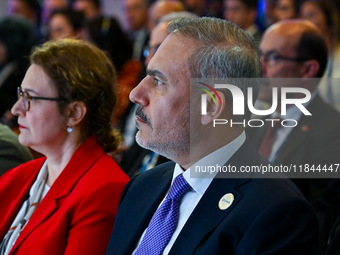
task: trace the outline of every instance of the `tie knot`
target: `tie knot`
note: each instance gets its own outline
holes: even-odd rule
[[[183,176],[183,174],[179,174],[175,179],[172,185],[168,194],[168,196],[172,199],[179,200],[185,192],[186,193],[190,188],[191,190],[191,187],[188,182],[187,182]]]

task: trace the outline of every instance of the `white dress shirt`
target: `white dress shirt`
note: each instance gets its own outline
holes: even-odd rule
[[[180,165],[176,164],[173,174],[171,185],[176,177],[182,173],[187,182],[188,182],[193,189],[184,194],[182,199],[180,203],[179,213],[177,225],[173,234],[170,240],[163,253],[165,255],[167,255],[172,247],[177,238],[188,219],[209,186],[216,174],[212,174],[210,178],[190,178],[190,168],[185,171],[184,172]],[[195,165],[205,166],[214,165],[219,164],[217,165],[223,166],[231,157],[242,145],[246,138],[245,132],[241,132],[243,133],[230,143],[208,155],[198,161]],[[145,230],[140,238],[137,246],[133,253],[134,253],[143,238],[145,234],[146,230]],[[167,193],[162,201],[159,206],[163,203],[168,193]],[[200,173],[205,177],[208,175],[205,173]],[[196,172],[194,176],[198,176]]]

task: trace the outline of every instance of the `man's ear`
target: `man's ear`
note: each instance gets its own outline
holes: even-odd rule
[[[73,127],[79,124],[83,119],[87,111],[87,109],[84,103],[80,101],[73,101],[75,102],[71,102],[67,107],[66,111],[66,115],[68,119],[68,125]]]
[[[319,72],[320,66],[318,62],[319,61],[313,60],[309,60],[304,63],[305,70],[304,68],[304,71],[303,78],[313,78],[317,77],[317,73]]]
[[[225,107],[225,103],[226,103],[224,94],[220,91],[217,91],[219,99],[215,94],[213,94],[214,100],[212,97],[208,96],[207,97],[207,108],[206,115],[202,115],[201,118],[201,122],[203,125],[207,125],[212,122],[216,119],[220,118],[223,112]],[[220,102],[219,98],[222,100]]]

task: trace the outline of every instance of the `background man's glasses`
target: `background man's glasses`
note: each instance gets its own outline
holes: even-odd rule
[[[62,101],[62,99],[58,98],[39,97],[35,96],[30,96],[27,92],[23,91],[22,90],[19,86],[17,89],[18,101],[22,96],[23,100],[23,105],[25,110],[28,111],[29,111],[30,107],[30,101],[33,100],[41,100],[58,101]]]
[[[310,60],[309,58],[303,58],[299,57],[295,58],[291,57],[287,57],[279,55],[275,52],[269,52],[262,55],[261,54],[261,59],[263,59],[264,63],[267,65],[272,66],[274,66],[278,63],[276,62],[282,60],[287,61],[302,62]]]

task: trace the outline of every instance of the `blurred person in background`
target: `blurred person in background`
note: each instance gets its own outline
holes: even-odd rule
[[[257,12],[257,8],[258,0],[224,0],[224,18],[234,23],[252,35],[258,43],[261,39],[262,33],[256,24]]]
[[[62,39],[66,38],[81,39],[81,36],[84,19],[84,15],[83,12],[70,9],[59,10],[53,11],[50,17],[49,24],[49,40],[55,40]]]
[[[304,2],[301,8],[301,17],[311,21],[320,29],[327,44],[329,56],[326,70],[318,88],[319,93],[322,98],[340,112],[340,88],[339,83],[340,79],[331,79],[334,78],[340,78],[340,23],[339,14],[335,6],[329,1],[325,0],[309,1]]]
[[[149,32],[147,27],[148,25],[148,11],[152,0],[122,0],[123,8],[124,15],[127,22],[128,28],[127,32],[130,39],[133,43],[133,56],[132,54],[133,59],[140,61],[142,67],[139,76],[138,81],[135,85],[146,76],[146,67],[144,63],[147,56],[144,50],[148,44],[149,38]]]
[[[304,0],[277,0],[274,9],[274,13],[277,20],[278,21],[289,19],[291,19],[298,18],[301,5],[303,1]]]
[[[82,11],[84,14],[86,19],[88,19],[93,18],[97,16],[101,16],[102,14],[100,0],[75,0],[73,3],[73,8],[78,11]]]
[[[45,155],[45,157],[23,164],[5,173],[0,180],[0,194],[2,205],[0,209],[0,254],[34,254],[38,255],[55,254],[104,254],[107,246],[117,210],[119,197],[128,178],[111,158],[105,153],[116,149],[121,140],[120,135],[110,127],[110,118],[116,102],[116,77],[113,65],[104,53],[94,46],[79,40],[66,39],[49,42],[35,49],[30,58],[31,64],[21,85],[18,89],[18,100],[12,109],[13,114],[17,115],[20,128],[19,142]]]
[[[165,39],[168,35],[167,29],[167,25],[173,20],[174,20],[178,18],[198,18],[198,16],[193,13],[188,12],[184,11],[179,11],[181,12],[173,12],[163,16],[159,19],[158,23],[151,32],[150,38],[148,46],[148,57],[146,58],[145,65],[147,66],[161,44]]]
[[[265,0],[265,4],[264,15],[265,18],[264,23],[265,28],[266,28],[278,21],[277,20],[275,13],[275,9],[276,1],[278,0]]]
[[[50,16],[54,10],[60,10],[68,8],[68,4],[69,5],[67,0],[43,0],[42,5],[42,9],[41,16],[42,20],[41,25],[41,30],[42,34],[46,37],[48,37],[48,27]]]
[[[39,41],[43,42],[44,38],[41,32],[40,24],[41,26],[41,10],[40,3],[36,0],[10,0],[8,3],[6,11],[6,15],[9,16],[19,16],[25,19],[32,24],[35,28],[35,32],[37,37],[38,37],[38,41]]]
[[[40,3],[36,0],[10,0],[7,6],[6,13],[8,16],[17,15],[21,17],[26,19],[38,28],[40,27],[41,15],[41,10]]]
[[[141,68],[141,63],[132,58],[133,49],[133,45],[127,35],[116,20],[112,18],[106,18],[102,16],[98,16],[86,21],[85,23],[84,30],[83,39],[93,43],[98,47],[109,54],[111,60],[117,71],[118,81],[118,92],[117,105],[112,115],[111,122],[112,126],[120,127],[120,119],[127,109],[130,103],[129,96],[130,91],[135,87],[138,82],[139,75]]]
[[[123,8],[125,16],[127,21],[128,27],[128,33],[130,38],[134,44],[133,57],[144,62],[145,58],[143,55],[143,49],[145,45],[147,45],[149,38],[147,27],[148,21],[148,12],[149,4],[148,0],[123,0]]]
[[[8,126],[0,124],[0,176],[3,175],[7,171],[21,164],[33,159],[32,155],[26,147],[21,145],[18,141],[18,137]]]
[[[29,66],[29,62],[27,58],[32,48],[36,43],[37,38],[34,29],[33,25],[22,18],[18,17],[6,17],[0,20],[0,115],[2,119],[2,122],[8,125],[15,130],[17,127],[16,119],[10,112],[11,108],[17,100],[17,88],[21,83]]]
[[[199,16],[204,16],[205,12],[206,2],[206,0],[183,0],[183,2],[185,6],[186,11],[192,12],[193,13]]]
[[[151,5],[148,12],[148,29],[150,33],[153,29],[159,22],[160,19],[164,16],[170,13],[175,12],[180,12],[185,11],[185,8],[182,2],[177,0],[158,0]]]
[[[327,46],[322,34],[311,21],[297,19],[280,21],[268,28],[264,34],[260,46],[263,78],[267,78],[262,84],[258,98],[272,106],[275,97],[272,89],[277,88],[277,109],[271,114],[261,118],[266,119],[276,119],[277,125],[267,123],[260,127],[254,128],[248,128],[248,134],[261,155],[268,159],[275,166],[303,165],[328,166],[339,163],[340,147],[340,114],[330,106],[324,102],[317,92],[318,83],[323,74],[327,64]],[[304,177],[291,179],[318,213],[319,233],[319,241],[322,247],[326,244],[330,229],[330,215],[326,215],[327,221],[319,212],[319,201],[327,192],[331,180],[319,175],[312,178]],[[303,114],[295,104],[288,104],[286,113],[282,112],[284,104],[281,98],[283,89],[288,89],[293,87],[308,90],[311,96],[308,102],[304,101],[303,105],[310,115]],[[287,98],[292,99],[303,99],[302,93],[296,91],[288,93]],[[296,124],[291,126],[283,126],[284,121],[294,120]]]

